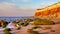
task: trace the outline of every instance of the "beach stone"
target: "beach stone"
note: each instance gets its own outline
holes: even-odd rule
[[[51,32],[55,32],[55,30],[51,30]]]

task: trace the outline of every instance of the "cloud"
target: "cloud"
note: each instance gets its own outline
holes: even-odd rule
[[[37,9],[40,8],[38,9],[45,8],[46,7],[54,4],[58,2],[43,2],[34,7]]]
[[[29,9],[27,8],[32,9],[38,9],[45,8],[46,7],[54,4],[58,2],[40,2],[42,3],[37,3],[33,5],[31,4],[24,7],[24,6],[21,8],[25,9]]]
[[[16,2],[16,0],[11,0],[12,2]]]
[[[5,3],[0,3],[0,16],[32,16],[34,12],[33,11],[35,10],[29,9],[25,9],[27,10],[22,9],[18,6],[17,6],[14,4],[3,2]]]
[[[28,6],[24,7],[18,6],[12,3],[3,2],[1,3],[0,4],[0,16],[30,16],[34,15],[34,12],[36,11],[33,11],[37,9],[40,8],[38,9],[46,7],[55,3],[57,2],[53,2],[47,3],[49,2],[43,2],[35,6],[30,6],[26,7]],[[28,0],[23,0],[26,1],[30,1]],[[16,0],[14,0],[14,1],[15,1]]]
[[[22,2],[29,2],[31,0],[22,0]]]
[[[31,0],[10,0],[13,2],[17,2],[15,1],[21,2],[19,1],[26,3],[30,1]]]

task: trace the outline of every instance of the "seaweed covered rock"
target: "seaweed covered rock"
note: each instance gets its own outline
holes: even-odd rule
[[[54,22],[49,20],[43,19],[36,18],[33,22],[33,24],[38,25],[51,25],[56,24]]]
[[[10,31],[12,30],[9,28],[5,28],[4,30],[4,34],[11,34]]]
[[[31,30],[33,29],[28,29],[28,32],[31,34],[42,34],[36,31]]]
[[[1,27],[5,28],[8,24],[9,23],[3,20],[0,20],[0,27]]]

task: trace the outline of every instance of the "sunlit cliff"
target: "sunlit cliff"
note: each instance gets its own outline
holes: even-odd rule
[[[52,19],[53,18],[57,18],[58,17],[59,19],[60,15],[60,2],[56,3],[47,7],[41,9],[37,9],[34,16],[36,17],[43,18],[48,18]]]

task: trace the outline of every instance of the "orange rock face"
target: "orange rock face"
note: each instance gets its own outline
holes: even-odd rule
[[[42,14],[40,12],[36,12],[35,15],[36,16],[40,16]]]
[[[53,5],[40,10],[36,10],[35,16],[40,16],[40,15],[44,16],[45,15],[54,14],[60,11],[60,2],[58,3],[57,3]]]
[[[41,15],[49,15],[49,11],[47,9],[46,11],[43,11],[42,10]]]
[[[52,14],[56,13],[60,11],[60,10],[59,6],[58,8],[52,8],[54,9],[50,10],[50,14]]]

